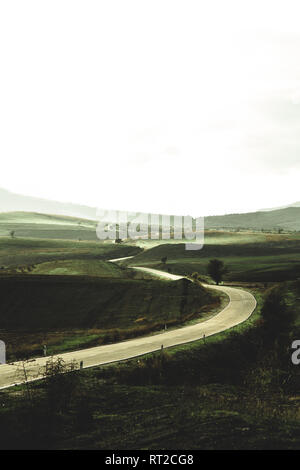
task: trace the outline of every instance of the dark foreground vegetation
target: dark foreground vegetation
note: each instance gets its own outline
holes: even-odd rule
[[[300,449],[300,398],[299,393],[300,369],[291,362],[291,342],[300,335],[299,281],[271,288],[266,294],[263,302],[259,302],[259,309],[248,322],[228,332],[189,345],[159,353],[118,365],[62,374],[66,366],[62,363],[50,361],[44,381],[4,391],[0,395],[0,428],[2,448],[35,448],[173,449]]]
[[[149,279],[112,278],[100,279],[96,277],[68,276],[32,276],[20,274],[14,275],[2,276],[0,282],[1,312],[0,320],[1,338],[6,342],[8,359],[13,360],[43,355],[43,344],[47,344],[48,354],[52,354],[82,347],[89,347],[143,335],[169,327],[182,324],[188,320],[205,318],[221,306],[220,296],[184,279],[173,282]]]

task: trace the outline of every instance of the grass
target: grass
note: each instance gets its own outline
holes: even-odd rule
[[[223,339],[218,334],[204,345],[200,342],[167,351],[117,365],[83,370],[71,378],[72,387],[59,387],[60,399],[65,396],[65,405],[53,405],[52,393],[48,393],[46,384],[42,382],[30,384],[32,401],[30,405],[24,386],[0,392],[1,401],[4,405],[0,411],[0,430],[5,429],[1,445],[6,448],[105,449],[145,449],[158,450],[229,449],[299,449],[300,439],[300,403],[297,368],[291,365],[289,356],[286,352],[287,336],[282,344],[265,345],[260,349],[262,326],[258,321],[263,298],[259,296],[258,308],[254,315],[233,333],[225,332]],[[295,299],[299,293],[298,287],[288,284],[290,307],[300,313]],[[53,410],[49,416],[49,406]]]
[[[279,396],[273,398],[272,402],[262,399],[260,404],[255,404],[246,390],[214,384],[192,387],[140,386],[108,385],[94,374],[84,378],[85,386],[81,392],[83,399],[74,399],[69,411],[55,417],[55,433],[52,429],[53,421],[48,421],[47,427],[40,422],[42,417],[47,423],[42,398],[39,408],[41,418],[32,417],[38,431],[30,435],[25,432],[21,439],[22,426],[17,421],[12,432],[8,415],[14,410],[16,417],[20,416],[20,412],[17,408],[19,399],[2,393],[2,400],[6,405],[5,411],[1,410],[2,423],[6,420],[6,430],[0,447],[25,448],[92,449],[160,449],[188,449],[297,449],[299,445],[299,425],[295,419],[279,418],[272,414],[272,408],[281,399],[278,415],[288,406],[291,412],[297,409],[288,401],[288,397],[284,400]],[[27,415],[23,411],[23,423]],[[83,404],[83,400],[88,399],[88,403]],[[10,432],[14,437],[14,442],[10,437]],[[85,421],[81,415],[87,416]]]
[[[99,260],[70,260],[59,260],[37,264],[29,274],[38,274],[61,275],[84,276],[107,278],[128,278],[128,270],[122,268],[115,263],[111,263]]]
[[[185,275],[189,275],[196,271],[201,275],[207,275],[207,266],[210,259],[214,258],[218,258],[224,261],[228,269],[228,274],[224,277],[225,281],[256,282],[277,282],[293,280],[300,276],[300,241],[296,239],[287,239],[278,237],[280,238],[267,242],[228,244],[209,244],[204,246],[202,250],[192,252],[185,250],[185,244],[164,244],[145,251],[135,256],[133,260],[124,261],[124,265],[146,266],[164,270],[174,273]],[[162,257],[167,257],[167,262],[165,266],[161,261]]]
[[[122,339],[162,327],[166,320],[171,328],[185,321],[204,320],[211,309],[218,310],[221,305],[200,288],[185,281],[172,282],[149,279],[138,279],[126,269],[126,264],[154,267],[188,275],[195,271],[204,274],[207,261],[213,257],[222,258],[230,269],[227,281],[238,283],[243,280],[259,302],[257,308],[248,320],[228,331],[198,341],[117,364],[84,370],[68,376],[56,394],[44,381],[30,384],[30,398],[23,386],[0,392],[0,433],[2,437],[0,448],[139,449],[300,449],[300,429],[299,369],[291,364],[290,351],[291,341],[299,337],[300,313],[298,271],[300,235],[235,233],[211,231],[203,250],[190,253],[182,245],[165,243],[142,252],[139,247],[69,240],[0,239],[0,259],[9,261],[0,278],[1,309],[0,322],[1,335],[21,355],[40,354],[42,345],[46,343],[50,354]],[[294,316],[289,332],[272,337],[265,329],[261,316],[265,287],[260,282],[273,282],[277,279],[285,281],[289,314]],[[122,262],[122,267],[106,263],[107,259],[131,255],[136,255],[133,261]],[[35,265],[31,274],[9,274],[23,265]],[[168,257],[166,267],[160,262],[163,255]]]
[[[32,238],[49,239],[53,238],[57,239],[84,240],[97,240],[96,233],[96,222],[89,220],[72,217],[33,213],[20,212],[11,212],[7,213],[0,213],[0,236],[8,236],[12,230],[17,238],[23,237],[28,238]]]
[[[220,228],[264,230],[279,230],[279,229],[299,231],[300,227],[299,219],[300,211],[300,207],[290,207],[286,208],[269,211],[264,211],[241,214],[229,214],[221,216],[210,216],[205,218],[205,224],[206,228]]]
[[[108,278],[56,275],[20,275],[2,275],[0,284],[1,306],[0,329],[2,338],[8,345],[8,357],[30,355],[40,351],[45,343],[55,346],[57,351],[66,350],[70,341],[78,346],[101,344],[108,341],[116,341],[162,329],[165,323],[170,325],[181,324],[188,320],[205,318],[213,309],[218,308],[221,300],[218,296],[185,280],[173,282],[147,279]],[[89,330],[96,330],[96,336],[90,336]],[[117,266],[111,265],[117,270]]]
[[[28,266],[56,260],[68,260],[81,259],[90,260],[94,259],[99,260],[106,260],[134,255],[142,251],[139,247],[123,244],[114,244],[110,242],[77,241],[49,239],[45,240],[26,238],[12,238],[0,238],[0,266],[7,268],[17,268],[21,266]]]

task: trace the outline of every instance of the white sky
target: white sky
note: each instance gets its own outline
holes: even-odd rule
[[[0,187],[24,194],[117,209],[200,215],[253,210],[299,201],[300,160],[300,1],[277,1],[110,0],[103,1],[29,0],[2,0],[0,4],[0,156],[1,160]]]

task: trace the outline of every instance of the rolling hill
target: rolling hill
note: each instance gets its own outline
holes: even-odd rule
[[[262,229],[269,230],[280,229],[296,231],[300,230],[300,207],[289,207],[287,208],[262,212],[258,212],[239,214],[230,214],[219,216],[209,216],[205,218],[205,228],[210,229],[239,229],[262,230]]]
[[[92,207],[69,203],[65,203],[32,197],[19,195],[0,188],[0,235],[6,235],[9,230],[21,230],[18,236],[40,238],[60,238],[96,240],[95,232],[97,209]],[[205,229],[226,229],[235,230],[239,229],[260,230],[287,230],[296,231],[300,230],[300,203],[296,203],[281,208],[269,209],[248,213],[217,215],[205,217]],[[108,218],[107,222],[115,222]],[[40,228],[39,232],[35,229]]]
[[[64,203],[40,198],[21,195],[11,192],[5,189],[0,188],[0,212],[12,212],[16,211],[35,212],[46,214],[54,214],[70,216],[88,219],[96,219],[96,208],[83,205],[68,203]]]

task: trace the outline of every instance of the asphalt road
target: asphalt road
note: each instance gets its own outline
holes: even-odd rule
[[[133,339],[118,343],[105,345],[61,354],[58,356],[63,358],[66,363],[74,360],[78,362],[83,361],[84,368],[120,361],[135,357],[159,350],[163,347],[167,348],[201,339],[205,333],[206,338],[207,337],[231,328],[247,320],[253,312],[256,306],[256,300],[252,294],[241,289],[222,286],[212,286],[206,285],[207,288],[219,290],[227,294],[229,298],[229,302],[225,309],[213,317],[206,321],[160,333],[150,336]],[[5,388],[20,382],[24,376],[20,371],[22,363],[11,364],[0,365],[0,388]],[[41,376],[41,372],[48,358],[38,358],[26,364],[26,371],[28,380],[35,380]],[[180,279],[182,277],[149,268],[137,267],[136,269],[154,274],[162,278],[174,280]]]

